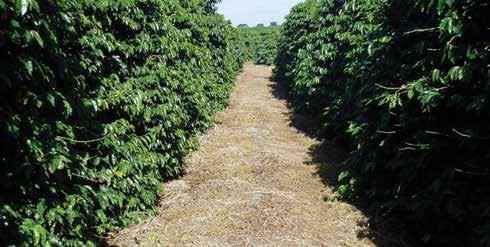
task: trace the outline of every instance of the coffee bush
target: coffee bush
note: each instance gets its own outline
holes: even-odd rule
[[[0,0],[0,168],[0,242],[5,246],[94,246],[101,242],[106,233],[133,222],[145,214],[155,212],[162,179],[181,175],[184,158],[196,145],[196,136],[210,126],[212,114],[226,107],[233,81],[242,64],[239,36],[236,30],[210,7],[210,1],[192,0],[133,0],[125,1],[91,0],[80,1],[64,0]]]

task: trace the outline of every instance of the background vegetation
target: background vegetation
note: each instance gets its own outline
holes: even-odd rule
[[[214,1],[188,0],[148,0],[116,1],[102,0],[68,1],[20,0],[8,1],[0,0],[0,147],[0,242],[5,246],[93,246],[100,242],[105,233],[131,222],[145,212],[152,213],[157,204],[162,178],[171,178],[181,174],[184,157],[196,146],[195,136],[209,126],[212,114],[226,106],[234,78],[242,64],[238,33],[223,17],[214,13]]]
[[[347,141],[351,148],[351,153],[339,178],[341,185],[338,190],[345,198],[360,198],[367,202],[370,212],[381,217],[397,216],[409,225],[417,246],[448,246],[456,243],[467,246],[490,246],[490,127],[489,39],[488,2],[478,0],[449,0],[427,1],[415,0],[365,1],[345,0],[341,1],[321,0],[310,0],[295,6],[283,25],[276,64],[276,76],[288,84],[297,110],[304,111],[322,119],[322,127],[318,132],[326,138]]]
[[[277,51],[277,43],[280,33],[280,29],[278,25],[266,27],[262,26],[260,27],[241,27],[238,29],[242,38],[242,44],[245,61],[252,61],[256,64],[265,65],[272,65],[275,59]]]

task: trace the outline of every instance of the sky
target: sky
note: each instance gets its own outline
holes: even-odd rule
[[[219,12],[225,16],[225,18],[231,20],[233,25],[236,26],[240,24],[246,24],[250,26],[255,26],[259,23],[265,24],[267,27],[271,21],[281,23],[284,21],[284,17],[288,14],[292,6],[293,6],[302,1],[300,0],[223,0],[218,6]]]

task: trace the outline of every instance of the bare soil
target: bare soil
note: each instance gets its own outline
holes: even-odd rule
[[[169,182],[164,185],[165,192],[162,196],[159,216],[123,230],[115,235],[110,244],[117,246],[375,246],[370,239],[362,237],[367,227],[367,219],[360,211],[351,205],[337,200],[331,187],[321,172],[334,169],[337,164],[329,164],[314,156],[315,151],[320,145],[319,141],[308,136],[292,126],[290,114],[286,100],[278,96],[277,84],[270,80],[272,73],[270,67],[247,64],[236,82],[229,109],[215,117],[219,123],[201,138],[201,147],[189,157],[185,175],[182,179]]]

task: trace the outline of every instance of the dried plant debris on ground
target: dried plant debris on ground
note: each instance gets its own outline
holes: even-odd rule
[[[110,243],[117,246],[375,246],[371,240],[361,237],[365,231],[367,219],[359,210],[348,204],[334,200],[334,192],[324,182],[318,172],[317,160],[312,155],[311,148],[320,145],[318,141],[307,136],[291,126],[287,102],[277,96],[276,84],[269,79],[272,75],[270,67],[247,64],[243,72],[237,80],[229,109],[216,117],[220,124],[213,127],[208,134],[202,137],[200,149],[189,157],[187,167],[187,175],[181,179],[165,184],[165,193],[162,197],[161,210],[158,216],[119,232]]]

